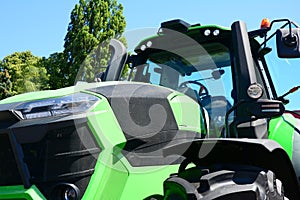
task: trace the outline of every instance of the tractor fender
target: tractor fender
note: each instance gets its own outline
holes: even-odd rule
[[[201,139],[193,141],[187,150],[182,155],[189,161],[199,166],[209,166],[218,164],[243,165],[258,167],[266,170],[270,170],[275,173],[277,178],[281,180],[285,189],[285,194],[291,199],[300,199],[299,186],[298,180],[290,158],[282,147],[275,141],[267,139],[219,139]],[[183,152],[182,149],[187,147],[185,143],[180,144],[167,147],[164,150],[164,156],[176,154]],[[202,153],[208,150],[210,152]]]

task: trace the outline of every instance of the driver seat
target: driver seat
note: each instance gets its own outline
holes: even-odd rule
[[[199,96],[196,90],[193,89],[188,87],[182,87],[184,88],[180,88],[179,87],[178,92],[180,92],[190,97],[196,101],[197,103],[199,99]]]
[[[218,137],[223,134],[225,123],[225,118],[226,114],[228,111],[232,106],[230,102],[223,96],[206,96],[200,101],[200,105],[207,111],[210,119],[209,128],[210,126],[210,132],[214,137]]]
[[[228,111],[232,106],[230,102],[223,96],[206,96],[201,100],[200,104],[207,109],[208,112],[211,113],[210,111],[213,109],[218,109],[225,108],[226,111]]]

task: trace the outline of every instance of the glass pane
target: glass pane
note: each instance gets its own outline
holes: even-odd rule
[[[208,112],[210,116],[216,123],[218,127],[222,127],[225,122],[225,114],[234,102],[232,95],[232,79],[230,55],[228,48],[220,43],[212,43],[202,46],[204,50],[199,52],[199,47],[187,46],[189,47],[182,47],[173,52],[165,51],[154,51],[145,57],[145,62],[134,67],[130,80],[133,81],[144,82],[167,87],[178,91],[184,93],[192,98],[205,108]],[[186,55],[183,57],[180,55]]]

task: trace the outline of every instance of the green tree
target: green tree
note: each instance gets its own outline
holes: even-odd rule
[[[43,67],[47,70],[47,74],[49,78],[48,84],[51,89],[57,89],[62,88],[68,86],[67,82],[66,84],[66,79],[68,79],[64,76],[68,73],[68,70],[66,66],[66,61],[65,54],[62,52],[58,52],[60,53],[54,53],[52,54],[47,58],[44,57],[39,63],[41,63],[39,65]]]
[[[10,79],[11,79],[11,77],[8,72],[7,69],[3,69],[1,65],[0,78],[0,99],[3,99],[14,95],[12,91],[12,83]]]
[[[1,67],[2,77],[8,80],[12,83],[12,88],[11,86],[10,94],[17,94],[34,91],[41,90],[49,88],[48,81],[48,77],[46,73],[46,69],[39,64],[41,58],[34,56],[29,50],[24,52],[17,52],[5,57],[1,63]]]
[[[123,33],[126,25],[124,16],[123,15],[123,7],[115,0],[80,0],[71,13],[71,20],[68,27],[68,31],[65,40],[64,46],[65,50],[64,51],[67,61],[66,65],[67,69],[64,76],[68,85],[73,85],[77,74],[80,69],[84,77],[84,79],[89,81],[94,78],[94,72],[101,72],[101,66],[107,64],[108,50],[107,48],[100,48],[98,45],[102,42],[114,37],[119,34]]]

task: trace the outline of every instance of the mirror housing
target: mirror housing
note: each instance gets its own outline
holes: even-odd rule
[[[279,29],[276,31],[276,35],[277,53],[279,58],[300,58],[300,28],[294,28],[290,29]]]
[[[213,78],[216,80],[220,79],[221,77],[225,72],[225,70],[221,69],[217,69],[219,70],[215,70],[211,73]]]

